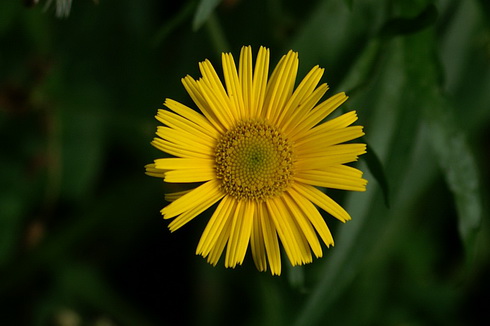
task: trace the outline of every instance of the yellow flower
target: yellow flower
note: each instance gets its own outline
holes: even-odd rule
[[[358,119],[354,110],[326,122],[322,120],[348,99],[343,92],[318,103],[329,87],[325,84],[318,85],[324,70],[316,65],[294,89],[298,66],[298,53],[291,51],[282,57],[269,78],[269,50],[261,46],[253,67],[251,47],[242,47],[238,69],[231,54],[222,53],[224,86],[209,60],[199,63],[202,78],[197,81],[188,75],[182,79],[183,85],[202,114],[174,100],[167,99],[164,104],[169,110],[160,109],[156,117],[165,126],[159,126],[152,144],[157,148],[175,157],[157,159],[146,167],[146,173],[170,183],[199,183],[195,188],[167,195],[166,199],[172,202],[160,211],[165,219],[173,219],[168,228],[173,232],[213,205],[218,203],[200,239],[196,253],[206,258],[209,263],[216,265],[226,246],[225,267],[233,267],[243,262],[249,243],[256,267],[263,272],[269,267],[272,274],[281,274],[280,241],[290,262],[294,266],[312,262],[312,253],[317,257],[323,256],[321,241],[328,247],[335,242],[317,206],[343,222],[351,219],[348,213],[317,187],[359,191],[364,191],[367,183],[360,170],[344,165],[357,160],[366,150],[366,145],[359,143],[344,143],[363,136],[362,126],[350,126]]]

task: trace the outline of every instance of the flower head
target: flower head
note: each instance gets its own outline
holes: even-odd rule
[[[147,175],[163,178],[168,183],[199,183],[195,188],[167,195],[166,199],[172,202],[160,211],[165,219],[173,219],[168,228],[175,231],[212,206],[217,205],[201,237],[196,252],[206,258],[210,264],[216,265],[226,247],[225,267],[234,267],[243,262],[249,245],[257,268],[263,272],[269,267],[272,274],[281,274],[280,241],[292,266],[311,262],[313,256],[322,257],[322,241],[327,247],[335,243],[318,207],[343,222],[351,219],[348,213],[320,189],[325,188],[364,191],[367,183],[360,170],[344,165],[358,159],[366,150],[366,144],[348,142],[363,135],[362,127],[351,125],[358,119],[354,110],[327,121],[322,120],[348,99],[343,92],[319,102],[329,87],[325,84],[318,85],[324,70],[315,65],[295,89],[298,66],[298,54],[292,51],[283,56],[269,77],[269,50],[261,46],[254,66],[250,47],[242,47],[238,69],[231,54],[222,53],[224,85],[209,60],[199,63],[202,76],[198,81],[189,76],[182,79],[183,85],[201,113],[169,98],[163,103],[168,109],[160,109],[156,117],[164,126],[159,126],[152,145],[174,157],[161,158],[146,166]]]

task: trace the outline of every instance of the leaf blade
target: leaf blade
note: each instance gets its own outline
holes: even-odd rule
[[[199,29],[208,19],[219,4],[221,0],[201,0],[198,5],[194,16],[193,23],[193,30],[195,31]]]

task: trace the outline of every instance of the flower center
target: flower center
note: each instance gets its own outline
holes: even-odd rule
[[[218,141],[215,152],[217,178],[221,181],[221,189],[227,194],[239,199],[246,199],[263,200],[280,194],[289,187],[293,174],[292,144],[281,132],[264,121],[250,120],[240,122],[236,127],[223,134]]]

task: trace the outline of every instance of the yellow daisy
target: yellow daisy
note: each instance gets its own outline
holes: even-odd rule
[[[360,170],[344,165],[358,159],[366,150],[366,145],[361,143],[344,143],[363,136],[362,126],[351,126],[358,119],[354,110],[324,122],[325,118],[348,99],[344,92],[319,102],[329,87],[325,84],[318,85],[324,70],[316,65],[295,88],[298,65],[298,53],[291,51],[283,56],[269,77],[269,49],[260,47],[254,67],[251,47],[242,47],[237,70],[232,54],[222,53],[224,85],[210,62],[206,60],[198,65],[202,76],[198,81],[187,75],[181,81],[201,113],[171,99],[166,99],[164,105],[170,110],[160,109],[156,117],[164,126],[159,126],[152,144],[160,150],[175,157],[157,159],[146,167],[146,173],[170,183],[199,183],[193,189],[169,194],[165,197],[170,203],[160,211],[165,219],[172,219],[168,229],[175,231],[215,204],[217,205],[200,239],[196,253],[205,257],[209,263],[216,265],[226,247],[224,266],[232,268],[243,262],[249,245],[257,268],[263,272],[269,267],[272,274],[281,274],[280,241],[290,262],[294,266],[312,262],[312,253],[317,257],[322,257],[322,242],[328,247],[335,242],[317,206],[343,222],[351,219],[348,213],[319,188],[331,188],[364,192],[367,183]]]

